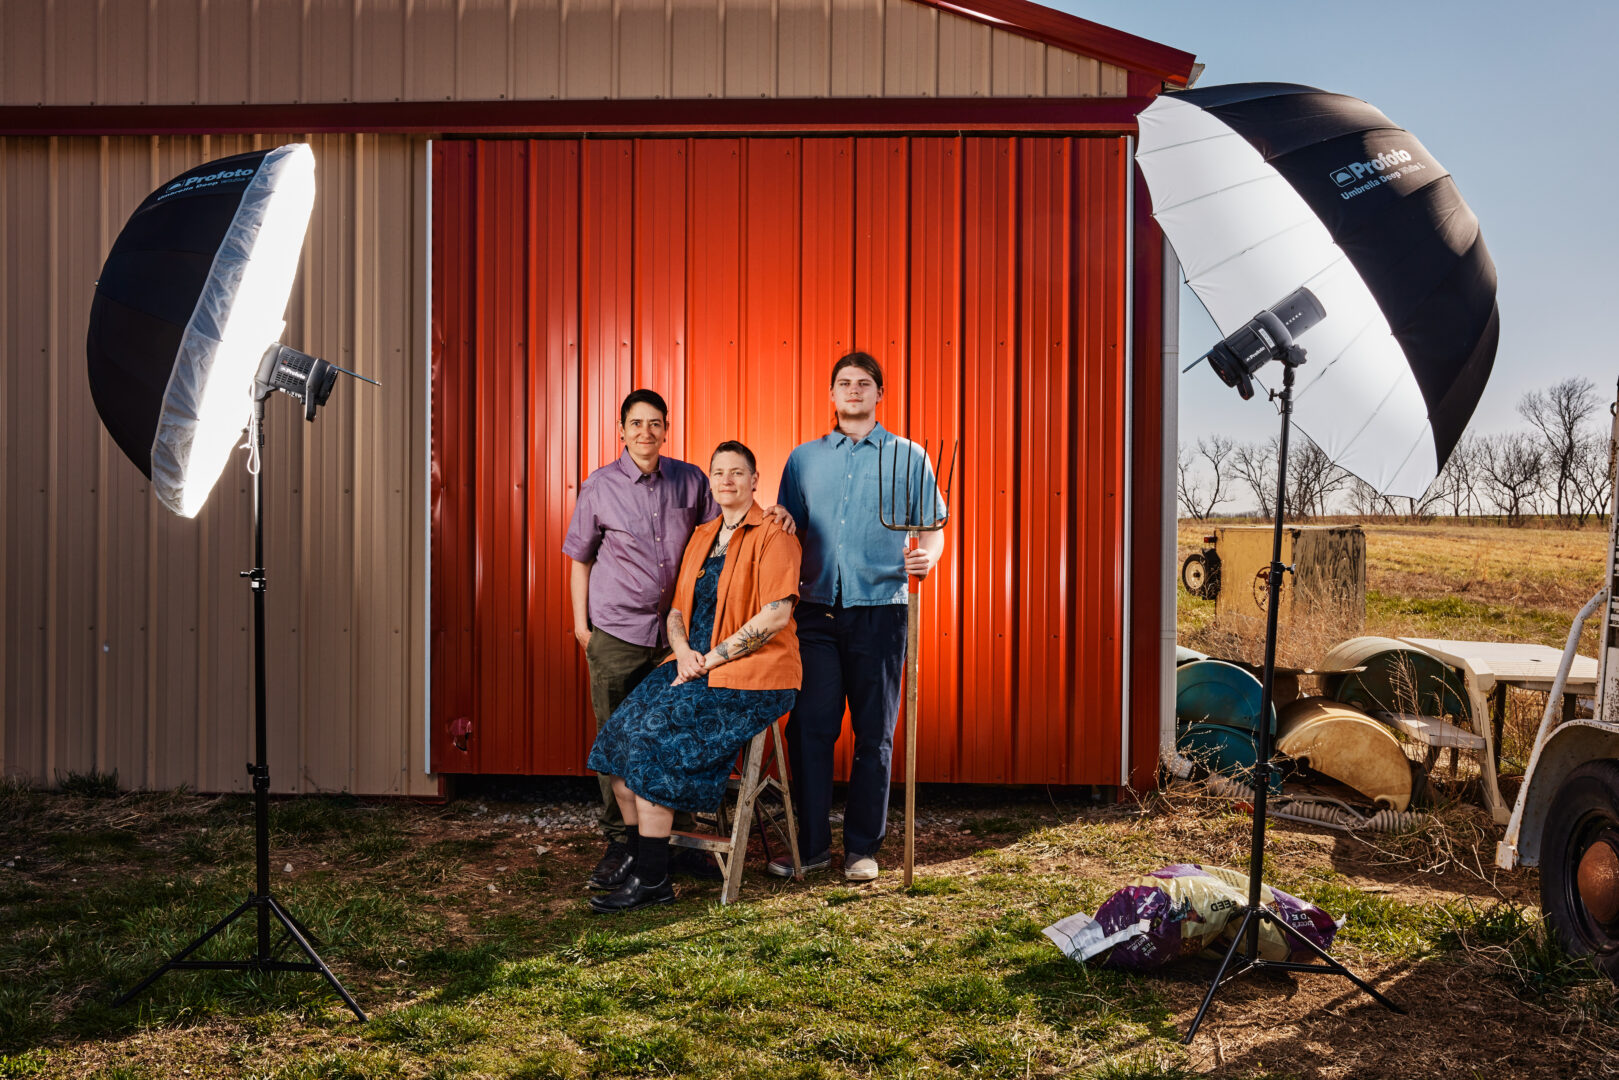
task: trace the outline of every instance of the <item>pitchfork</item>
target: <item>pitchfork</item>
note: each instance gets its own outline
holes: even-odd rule
[[[930,455],[930,440],[920,443],[921,463],[917,463],[917,444],[896,438],[891,440],[892,454],[886,494],[883,479],[883,451],[879,450],[878,469],[879,516],[883,527],[908,533],[907,551],[916,550],[921,533],[941,530],[949,519],[949,501],[958,443],[951,442],[948,471],[942,493],[937,485],[938,466],[943,464],[945,444],[941,438],[935,455]],[[904,864],[903,884],[908,888],[913,881],[915,822],[915,770],[918,723],[917,717],[920,602],[920,577],[908,577],[908,617],[905,683],[906,761]],[[903,442],[906,456],[904,499],[899,503],[897,489],[900,450]],[[912,505],[912,474],[916,474],[917,501],[925,506]],[[928,464],[934,465],[930,484]],[[933,498],[927,497],[931,485]]]

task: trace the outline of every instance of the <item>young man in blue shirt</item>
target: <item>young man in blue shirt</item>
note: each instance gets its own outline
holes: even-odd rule
[[[803,549],[800,601],[796,614],[804,681],[786,728],[796,804],[800,855],[807,871],[830,866],[830,821],[834,749],[847,705],[855,742],[843,827],[843,876],[858,882],[877,878],[877,855],[886,833],[893,737],[899,707],[907,631],[907,574],[924,579],[937,563],[944,546],[943,531],[922,533],[917,549],[906,551],[906,534],[884,527],[879,511],[886,507],[892,520],[939,520],[944,514],[930,463],[919,448],[885,430],[874,415],[883,394],[883,373],[876,359],[861,351],[840,358],[832,371],[830,395],[836,422],[831,433],[794,448],[785,468],[778,501],[797,522]],[[906,484],[878,493],[879,454],[886,482],[897,466],[912,471],[910,506],[888,505],[905,501]],[[792,871],[790,858],[771,862],[770,872],[787,877]]]

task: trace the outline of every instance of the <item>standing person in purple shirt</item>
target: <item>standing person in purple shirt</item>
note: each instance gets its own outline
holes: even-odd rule
[[[660,455],[668,433],[668,410],[664,399],[653,390],[636,389],[621,404],[619,433],[625,449],[618,459],[593,471],[582,486],[562,551],[571,559],[570,580],[575,638],[584,649],[590,674],[591,702],[598,729],[638,684],[667,653],[662,616],[671,601],[684,549],[694,527],[718,515],[705,474],[695,465]],[[634,837],[629,836],[607,776],[599,779],[603,804],[600,823],[609,846],[587,883],[592,889],[615,889],[631,869]]]
[[[575,637],[584,649],[590,674],[592,708],[598,731],[634,688],[669,654],[663,620],[672,600],[684,550],[694,528],[719,514],[703,469],[660,454],[668,434],[668,408],[660,394],[645,388],[632,391],[621,403],[619,433],[626,449],[618,459],[593,471],[582,486],[562,551],[571,559],[570,582]],[[599,776],[603,807],[600,820],[608,848],[587,882],[591,888],[610,891],[619,887],[632,870],[637,838],[634,827],[625,825],[608,776]],[[790,517],[777,506],[765,512],[790,534],[797,530]],[[675,829],[690,829],[689,814],[675,820]]]

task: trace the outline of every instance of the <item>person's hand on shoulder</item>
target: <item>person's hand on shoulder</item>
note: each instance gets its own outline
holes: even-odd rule
[[[776,504],[763,511],[766,520],[775,522],[787,535],[796,535],[796,522],[792,516],[782,504]]]

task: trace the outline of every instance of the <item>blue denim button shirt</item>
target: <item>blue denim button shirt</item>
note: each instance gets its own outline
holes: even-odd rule
[[[939,521],[945,512],[931,465],[920,447],[887,431],[878,423],[866,437],[857,441],[837,430],[792,450],[784,470],[778,501],[794,517],[802,547],[800,599],[807,603],[871,606],[906,603],[905,533],[888,529],[880,522],[879,507],[887,508],[890,520]],[[910,470],[910,500],[906,506],[906,474],[896,470],[896,453],[899,470]],[[882,458],[883,483],[879,502],[879,454]]]

